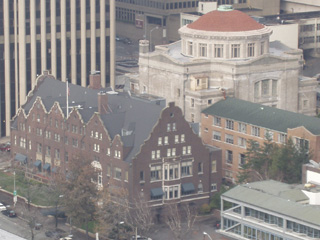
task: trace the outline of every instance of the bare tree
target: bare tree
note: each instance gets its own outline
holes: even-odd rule
[[[165,222],[169,227],[173,234],[175,239],[178,240],[186,239],[186,238],[190,232],[191,231],[192,231],[197,214],[196,213],[196,209],[187,204],[183,204],[185,205],[179,207],[179,206],[177,203],[170,205],[169,204],[166,208],[166,218]]]
[[[42,215],[38,209],[34,207],[31,207],[27,205],[27,206],[28,207],[24,208],[22,216],[25,221],[26,222],[28,227],[31,240],[34,240],[36,235],[39,233],[36,230],[36,228],[43,226],[38,224],[44,222],[44,219]]]

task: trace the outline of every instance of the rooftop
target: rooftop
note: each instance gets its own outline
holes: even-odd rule
[[[247,31],[258,30],[264,28],[265,26],[259,23],[253,19],[247,14],[237,10],[227,11],[222,11],[216,10],[206,14],[202,16],[194,22],[186,26],[192,29],[205,31],[224,32],[234,32]]]
[[[319,226],[320,206],[305,204],[304,202],[308,200],[307,196],[302,192],[300,187],[287,184],[271,180],[249,183],[237,186],[223,194],[224,198],[232,199],[236,201],[248,204],[255,207],[290,217],[311,224]]]
[[[220,101],[203,110],[202,113],[210,115],[217,116],[230,119],[241,122],[250,124],[268,129],[273,130],[280,132],[286,133],[288,129],[291,129],[303,126],[313,134],[316,135],[320,135],[320,119],[316,117],[309,116],[302,114],[288,111],[276,108],[265,106],[260,104],[233,98],[229,97],[224,100],[220,100]]]

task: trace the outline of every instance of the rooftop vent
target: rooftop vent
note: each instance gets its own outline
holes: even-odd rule
[[[230,11],[234,10],[232,5],[220,5],[217,10],[220,11]]]

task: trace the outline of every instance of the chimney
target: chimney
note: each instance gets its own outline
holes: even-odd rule
[[[139,52],[140,54],[144,54],[149,52],[149,41],[147,40],[140,40],[139,43]]]
[[[90,82],[89,80],[89,88],[94,89],[100,89],[102,88],[101,83],[100,71],[92,71],[89,77]]]
[[[108,94],[106,92],[102,92],[102,91],[98,93],[98,111],[100,114],[101,115],[108,113]]]

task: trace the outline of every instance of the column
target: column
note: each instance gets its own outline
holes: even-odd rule
[[[61,81],[66,81],[67,75],[67,71],[66,66],[67,68],[67,64],[66,57],[67,59],[66,40],[66,0],[61,0],[61,7],[60,5],[61,11],[60,17],[61,21],[61,62]]]
[[[40,13],[41,29],[41,67],[42,73],[41,71],[41,75],[44,70],[47,70],[47,56],[46,31],[46,0],[41,0],[41,9]]]
[[[91,36],[90,34],[91,42],[90,46],[91,56],[91,72],[97,70],[96,67],[96,2],[94,1],[90,1],[90,30]]]
[[[26,71],[26,40],[25,23],[26,19],[25,18],[25,0],[19,0],[18,3],[18,12],[19,32],[18,36],[19,40],[19,95],[20,93],[18,106],[19,106],[25,103],[26,97],[27,86]]]
[[[81,86],[86,87],[87,85],[87,75],[86,56],[86,1],[81,1],[81,42]]]
[[[33,0],[31,1],[30,2],[30,41],[31,61],[31,88],[33,89],[36,83],[37,73],[37,59],[36,50],[37,52],[36,45],[36,6],[35,2],[37,2]]]
[[[106,6],[105,0],[100,0],[100,57],[100,67],[101,75],[100,73],[101,79],[101,85],[104,89],[106,86],[106,42],[106,27],[105,23],[106,21],[106,17],[105,4]]]
[[[56,45],[57,41],[56,32],[56,0],[51,0],[51,12],[50,16],[51,20],[51,70],[52,70],[51,74],[55,77],[57,77],[57,50]]]
[[[5,70],[4,68],[5,74],[5,119],[1,119],[1,117],[0,116],[1,121],[5,120],[6,128],[6,136],[10,136],[10,129],[11,109],[11,100],[10,85],[11,87],[10,80],[10,29],[9,8],[9,0],[4,0],[3,10],[4,14],[4,48]],[[1,134],[1,130],[0,128],[0,132]]]
[[[115,0],[110,0],[110,85],[114,90],[115,86]]]
[[[77,84],[77,61],[76,54],[77,48],[76,50],[77,45],[76,38],[76,0],[71,0],[71,15],[70,13],[71,21],[71,81],[73,84]]]

